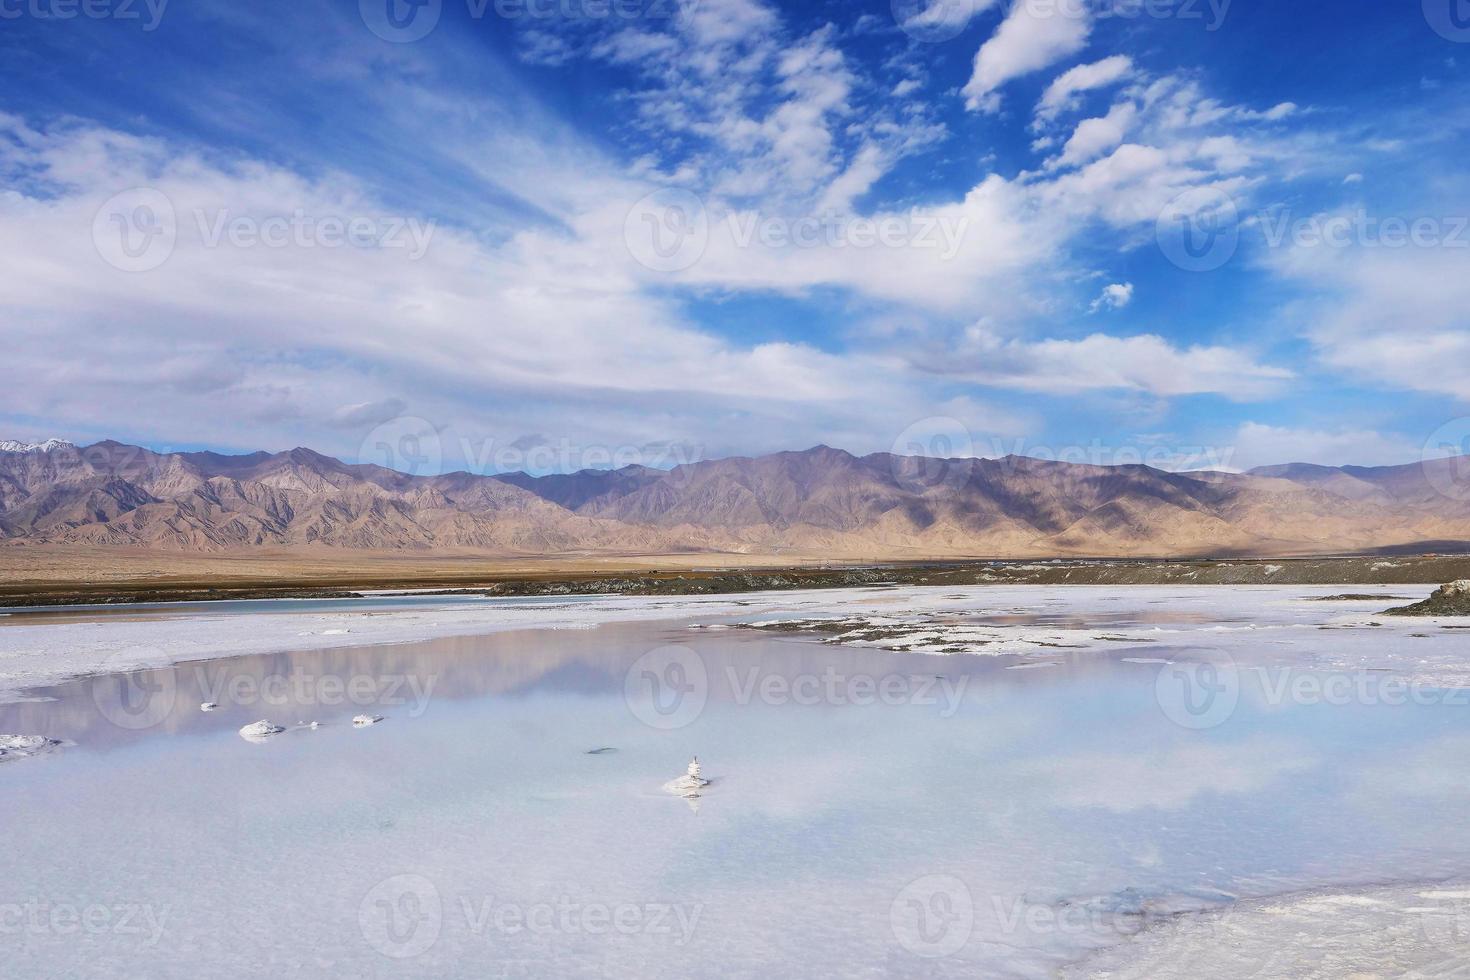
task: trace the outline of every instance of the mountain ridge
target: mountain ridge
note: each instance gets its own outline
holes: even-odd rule
[[[551,475],[450,473],[419,477],[372,464],[350,464],[303,447],[276,453],[157,452],[107,439],[83,448],[54,440],[42,444],[0,443],[0,544],[87,544],[205,552],[271,547],[417,551],[440,549],[503,555],[710,553],[796,553],[836,557],[1166,557],[1237,553],[1313,555],[1470,540],[1470,456],[1387,468],[1284,463],[1241,472],[1174,473],[1138,464],[1101,466],[1012,455],[996,459],[939,459],[878,453],[860,456],[829,447],[685,463],[665,471],[639,466]]]

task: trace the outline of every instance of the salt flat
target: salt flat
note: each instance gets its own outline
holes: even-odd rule
[[[8,964],[20,974],[177,978],[321,975],[755,976],[775,961],[795,975],[876,977],[1242,977],[1450,975],[1465,966],[1460,925],[1470,904],[1470,739],[1462,733],[1470,696],[1466,622],[1377,618],[1376,611],[1429,589],[1358,589],[1384,598],[1321,601],[1342,587],[1022,587],[884,588],[692,598],[278,600],[151,609],[65,610],[0,618],[0,655],[13,701],[0,705],[0,730],[54,738],[54,750],[0,767],[2,914],[21,927]],[[663,790],[696,754],[709,784],[691,801]],[[52,926],[56,916],[92,916],[85,942]],[[137,664],[174,664],[139,674],[75,677]],[[263,739],[241,737],[258,721],[282,730]],[[367,701],[341,695],[368,679]]]
[[[1470,621],[1401,619],[1374,615],[1401,597],[1424,598],[1428,587],[1355,587],[1356,594],[1382,594],[1382,601],[1311,601],[1343,592],[1341,586],[1023,586],[951,588],[903,587],[789,591],[704,597],[597,597],[523,600],[477,599],[420,604],[414,600],[345,600],[326,612],[312,612],[312,601],[274,600],[234,603],[230,612],[202,603],[162,607],[151,617],[147,606],[109,607],[90,613],[65,609],[0,616],[0,698],[17,690],[73,677],[240,655],[387,644],[524,629],[583,629],[606,623],[696,618],[700,626],[801,620],[791,631],[833,640],[822,624],[841,622],[840,643],[939,654],[1018,655],[1158,643],[1207,643],[1213,650],[1244,651],[1252,658],[1339,670],[1392,669],[1420,684],[1470,685],[1470,659],[1461,654],[1469,634],[1452,629]],[[1335,630],[1331,644],[1315,643],[1314,630]]]

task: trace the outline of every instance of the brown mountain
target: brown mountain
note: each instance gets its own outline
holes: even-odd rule
[[[937,460],[881,454],[859,457],[830,448],[686,464],[667,471],[639,467],[551,476],[449,474],[419,478],[372,465],[350,465],[303,448],[275,454],[160,453],[109,441],[86,447],[0,443],[0,541],[111,545],[215,552],[257,547],[449,550],[500,555],[649,554],[694,551],[863,557],[1096,555],[1307,554],[1425,545],[1442,549],[1470,542],[1470,477],[1465,458],[1386,468],[1285,465],[1243,473],[1172,473],[1141,466],[1101,467],[1027,458]]]

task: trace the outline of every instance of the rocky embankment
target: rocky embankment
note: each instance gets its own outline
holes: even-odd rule
[[[1446,584],[1437,589],[1429,598],[1417,603],[1385,610],[1385,615],[1438,617],[1455,616],[1470,616],[1470,578]]]

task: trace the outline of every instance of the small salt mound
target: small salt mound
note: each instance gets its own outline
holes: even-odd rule
[[[665,784],[663,790],[688,799],[699,798],[701,791],[710,784],[710,780],[703,778],[701,768],[696,755],[687,768],[686,774]]]
[[[261,742],[284,731],[283,727],[273,724],[263,719],[242,727],[239,731],[239,736],[248,741]]]
[[[208,712],[216,710],[219,706],[217,702],[202,702],[199,707],[201,711]]]
[[[352,721],[353,726],[358,728],[371,726],[384,720],[383,716],[373,715],[362,714],[355,716]]]
[[[37,735],[0,734],[0,762],[32,757],[46,753],[60,745],[60,741]]]

